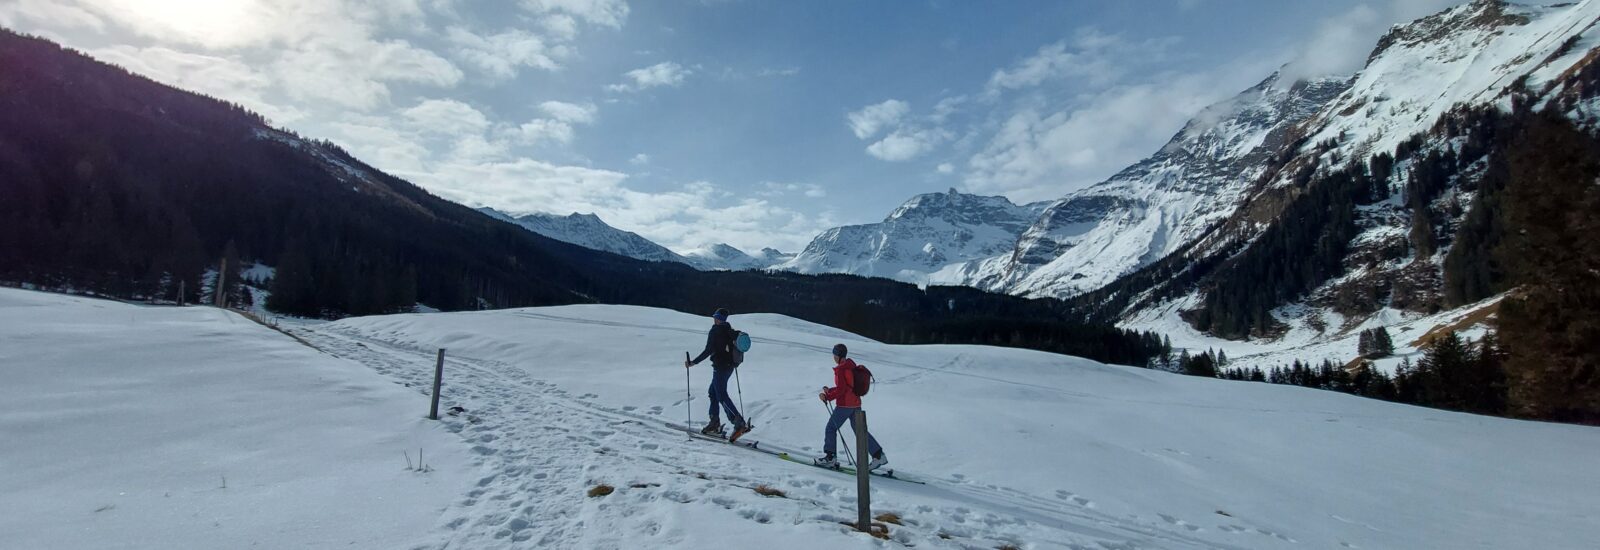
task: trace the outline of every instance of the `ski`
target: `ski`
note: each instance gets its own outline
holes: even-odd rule
[[[821,466],[807,460],[795,457],[788,452],[761,447],[759,441],[750,440],[730,441],[723,437],[717,437],[701,433],[697,430],[685,429],[684,432],[694,438],[741,447],[764,454],[776,457],[780,459],[821,469],[845,474],[854,477],[857,470],[851,467],[842,465],[838,468],[829,468]],[[885,470],[868,472],[873,476],[926,486],[926,482],[910,479],[896,475],[892,468]]]
[[[841,465],[836,468],[825,467],[803,459],[793,457],[787,453],[776,453],[780,458],[796,463],[809,465],[817,468],[842,473],[854,477],[857,473],[857,469],[850,466]],[[869,471],[869,474],[876,477],[882,477],[895,480],[922,485],[926,482],[909,479],[896,475],[894,469],[890,469]]]

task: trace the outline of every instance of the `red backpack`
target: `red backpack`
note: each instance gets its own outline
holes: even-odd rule
[[[852,391],[857,397],[868,395],[873,377],[871,371],[857,362],[854,366],[851,373],[852,379]]]

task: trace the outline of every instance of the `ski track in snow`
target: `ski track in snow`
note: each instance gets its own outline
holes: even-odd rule
[[[447,354],[440,420],[471,447],[482,477],[443,513],[436,538],[415,548],[546,547],[620,548],[643,538],[665,547],[693,541],[691,530],[715,528],[665,511],[660,501],[713,508],[714,516],[760,524],[789,524],[824,534],[846,532],[838,523],[855,518],[854,479],[685,436],[674,413],[683,405],[611,408],[591,402],[593,394],[574,395],[511,364]],[[892,540],[903,545],[988,549],[1003,544],[1067,548],[1235,548],[1186,535],[1205,528],[1163,513],[1151,518],[1116,517],[1097,511],[1094,501],[1066,490],[1056,490],[1053,498],[980,482],[957,473],[941,479],[926,472],[904,472],[930,483],[926,487],[875,479],[874,501],[918,502],[909,509],[873,509],[898,513],[909,521],[890,530]],[[361,363],[428,396],[435,352],[320,325],[289,329],[325,353]],[[1283,535],[1242,526],[1237,518],[1219,530],[1288,539]],[[752,490],[761,483],[785,491],[787,498],[763,498]],[[616,487],[614,495],[586,498],[586,491],[602,482]],[[614,325],[609,322],[520,313],[540,319]],[[468,409],[464,415],[450,416],[441,411],[458,405]],[[757,338],[766,345],[817,346]],[[848,535],[869,546],[878,542],[861,535]],[[924,373],[950,374],[947,366]],[[665,327],[633,327],[696,333]],[[792,449],[781,449],[799,457],[809,455]],[[883,491],[896,493],[892,500],[877,494]]]

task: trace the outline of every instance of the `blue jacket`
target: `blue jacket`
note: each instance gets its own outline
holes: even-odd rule
[[[724,323],[713,325],[708,334],[706,348],[691,362],[697,365],[709,356],[714,368],[732,368],[732,351],[735,345],[736,332],[729,323]]]

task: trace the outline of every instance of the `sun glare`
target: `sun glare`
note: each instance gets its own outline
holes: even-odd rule
[[[246,37],[253,20],[261,16],[258,0],[95,0],[101,7],[123,20],[134,24],[144,33],[158,37],[179,40],[217,47],[233,45],[250,40]]]

